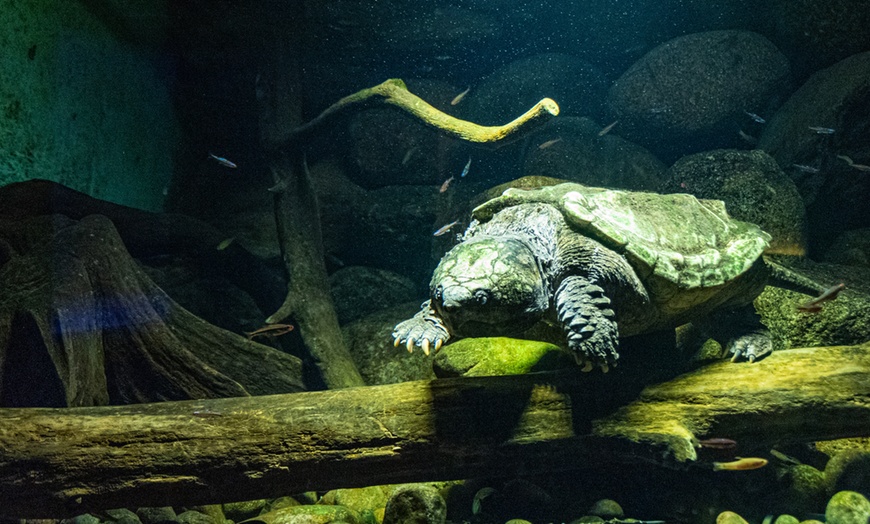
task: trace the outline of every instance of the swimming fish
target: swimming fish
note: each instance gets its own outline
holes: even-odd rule
[[[744,111],[744,113],[757,123],[763,124],[767,121],[762,117],[754,113],[746,111]]]
[[[277,324],[270,324],[250,332],[244,332],[249,341],[258,336],[279,336],[293,331],[294,327],[293,325],[275,323]]]
[[[820,169],[812,166],[799,164],[792,164],[792,166],[803,173],[816,174],[820,172]]]
[[[451,183],[455,178],[454,176],[451,176],[443,182],[439,189],[439,193],[443,193],[446,192],[449,187]]]
[[[433,236],[442,236],[455,226],[459,224],[459,220],[456,220],[452,222],[441,227],[433,233]]]
[[[715,437],[701,440],[700,439],[697,443],[700,447],[714,449],[733,449],[737,447],[737,442],[731,439]]]
[[[218,251],[222,251],[228,247],[235,241],[235,237],[229,237],[218,244],[216,248]]]
[[[481,512],[482,506],[482,501],[489,496],[498,492],[493,487],[484,487],[476,492],[473,498],[472,505],[472,514],[477,515]]]
[[[405,154],[402,160],[401,165],[404,166],[409,162],[416,152],[418,150],[418,146],[417,146],[410,148]]]
[[[843,160],[851,167],[860,171],[870,172],[870,166],[862,164],[858,164],[853,161],[849,156],[843,155],[837,155],[837,158]]]
[[[844,290],[846,286],[844,283],[840,283],[827,289],[823,293],[807,302],[798,306],[798,311],[806,313],[816,313],[822,310],[822,303],[836,299],[840,292]]]
[[[212,159],[221,165],[225,167],[234,169],[238,167],[235,163],[223,157],[218,156],[210,152],[208,158]]]
[[[737,133],[740,138],[746,142],[750,144],[756,144],[758,140],[754,137],[745,132],[741,129],[739,129]]]
[[[599,138],[600,137],[605,135],[612,130],[614,126],[618,123],[618,119],[610,124],[601,129],[598,133]]]
[[[452,99],[451,104],[453,106],[455,106],[459,104],[469,92],[471,88],[470,85],[468,88],[457,95]]]
[[[745,458],[739,458],[736,460],[728,462],[713,462],[713,471],[744,471],[758,469],[768,464],[768,460],[763,458],[751,457],[747,457]]]
[[[460,175],[460,178],[466,176],[469,172],[472,161],[471,157],[469,157],[468,161],[464,167]]]
[[[558,138],[549,140],[544,142],[538,146],[538,149],[541,150],[546,149],[557,143],[562,141],[561,137]]]
[[[822,134],[829,135],[835,133],[835,129],[827,127],[815,126],[808,126],[808,129],[818,134]]]

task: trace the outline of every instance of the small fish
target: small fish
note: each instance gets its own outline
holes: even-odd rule
[[[441,227],[433,233],[433,236],[441,236],[449,231],[455,226],[459,224],[459,220],[457,220],[452,222]]]
[[[741,139],[750,144],[756,144],[758,140],[754,137],[745,132],[741,129],[742,130],[738,130],[738,135]]]
[[[201,410],[196,410],[192,412],[192,415],[197,417],[204,418],[212,418],[219,417],[223,416],[223,413],[216,411],[208,409]]]
[[[472,505],[472,514],[477,515],[481,513],[482,507],[482,501],[486,498],[498,492],[494,488],[488,487],[484,487],[476,492],[473,498]]]
[[[799,171],[804,173],[815,174],[819,173],[820,169],[812,166],[800,164],[793,164],[791,165]]]
[[[808,126],[808,129],[818,134],[823,134],[827,135],[834,134],[836,130],[832,128],[827,127],[815,126]]]
[[[452,182],[454,181],[455,177],[451,176],[443,182],[439,189],[439,193],[443,193],[446,192]]]
[[[742,471],[758,469],[768,464],[768,460],[762,458],[752,457],[747,457],[745,458],[739,458],[736,460],[728,462],[713,462],[713,471]]]
[[[714,437],[697,441],[700,447],[714,449],[735,449],[737,445],[737,442],[731,439],[725,438]]]
[[[229,237],[218,244],[216,248],[219,251],[225,250],[228,247],[235,241],[235,237]]]
[[[251,340],[256,337],[263,336],[279,336],[293,331],[294,327],[293,325],[275,323],[277,324],[270,324],[250,332],[244,332],[248,339]]]
[[[860,171],[866,172],[870,172],[870,166],[862,164],[858,164],[853,161],[849,156],[843,155],[837,155],[837,159],[838,158],[844,161],[851,167]]]
[[[417,151],[418,150],[418,146],[417,146],[410,148],[405,154],[402,160],[401,165],[403,166],[407,165]]]
[[[455,106],[459,104],[469,92],[471,88],[470,85],[468,88],[457,95],[452,99],[451,104],[453,106]]]
[[[562,141],[561,137],[558,138],[549,140],[544,142],[538,146],[538,150],[543,150],[553,146],[553,145]]]
[[[223,157],[218,156],[210,152],[208,158],[212,159],[221,165],[225,167],[234,169],[238,167],[235,163]]]
[[[465,177],[469,172],[472,161],[471,157],[469,157],[468,161],[464,167],[460,175],[460,178]]]
[[[798,311],[806,313],[816,313],[822,310],[822,303],[836,299],[840,292],[844,290],[846,286],[843,282],[836,285],[829,288],[818,296],[805,303],[800,305],[797,307]]]
[[[612,130],[614,126],[618,123],[618,119],[610,124],[601,129],[598,133],[599,138],[600,137],[605,135]]]
[[[744,112],[745,114],[756,123],[762,124],[766,123],[766,120],[762,117],[757,114],[751,112],[745,111]]]

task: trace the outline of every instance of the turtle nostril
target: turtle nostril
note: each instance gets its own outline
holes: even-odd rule
[[[451,300],[448,300],[443,302],[442,306],[446,312],[451,312],[455,311],[459,308],[460,304],[456,302]]]

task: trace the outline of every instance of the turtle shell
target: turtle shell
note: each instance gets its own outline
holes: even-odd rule
[[[716,200],[700,200],[689,194],[661,194],[623,191],[567,183],[531,190],[508,189],[502,195],[483,204],[473,211],[473,217],[481,222],[487,222],[501,209],[524,203],[548,203],[559,209],[572,229],[624,255],[641,279],[646,280],[652,276],[683,289],[709,288],[725,284],[747,271],[763,253],[771,237],[756,225],[731,218],[726,211],[724,202]]]

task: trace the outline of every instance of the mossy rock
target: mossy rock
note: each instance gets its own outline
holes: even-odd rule
[[[443,348],[436,357],[433,366],[437,377],[512,375],[569,367],[574,365],[573,359],[556,345],[545,342],[498,337],[470,338],[462,339]]]

